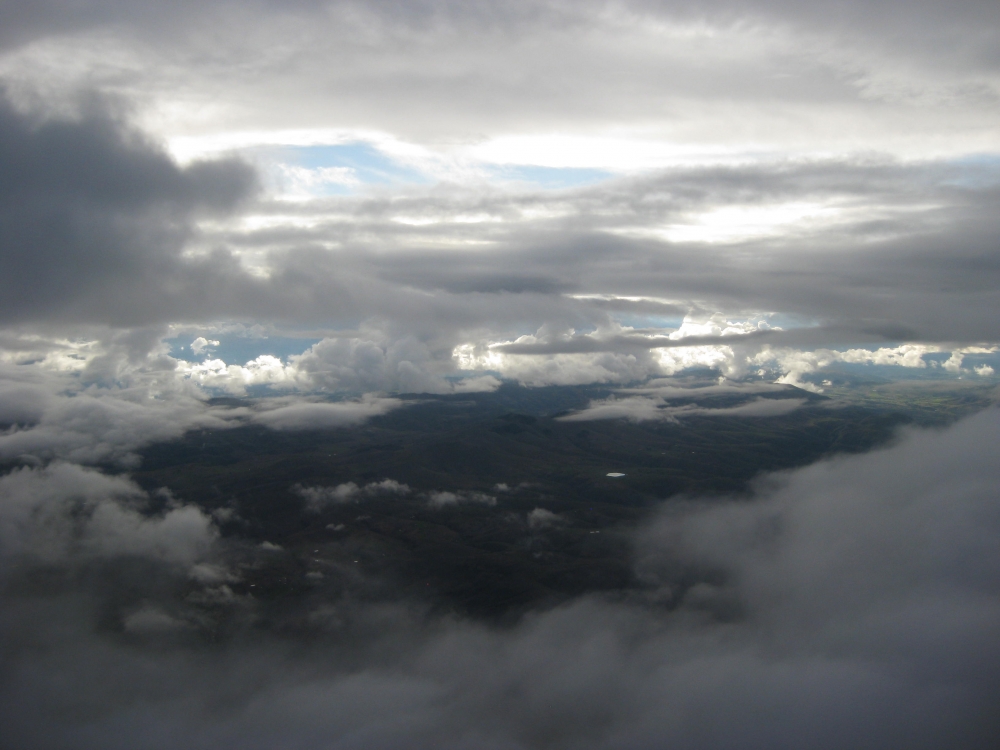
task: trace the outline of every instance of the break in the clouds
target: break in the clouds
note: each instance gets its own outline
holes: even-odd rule
[[[1000,665],[997,644],[1000,518],[996,499],[998,414],[991,409],[942,432],[908,433],[893,447],[759,479],[752,498],[693,498],[668,505],[634,537],[634,569],[641,586],[623,597],[586,597],[528,617],[514,626],[494,627],[424,613],[403,601],[337,600],[303,614],[310,638],[293,645],[279,632],[239,637],[255,619],[255,600],[232,589],[239,567],[253,566],[254,556],[283,554],[275,544],[248,549],[222,545],[210,519],[173,498],[159,514],[140,516],[133,508],[153,500],[128,481],[65,465],[20,469],[0,480],[0,529],[5,557],[2,626],[6,665],[0,683],[5,741],[16,747],[144,748],[191,747],[422,747],[596,748],[794,746],[807,738],[813,747],[992,748],[999,730],[995,710]],[[545,534],[560,522],[558,516],[538,507],[527,517],[531,534]],[[340,494],[397,492],[401,485],[388,481],[345,489]],[[208,649],[198,635],[225,638],[221,647]]]
[[[129,123],[123,106],[91,91],[70,114],[6,101],[0,119],[4,133],[3,246],[6,291],[1,311],[11,342],[26,336],[92,337],[96,327],[130,337],[129,364],[155,351],[171,330],[188,332],[192,361],[173,365],[179,377],[233,394],[258,385],[338,392],[444,392],[495,387],[499,375],[529,384],[637,381],[704,366],[739,378],[761,371],[801,386],[804,376],[835,362],[867,362],[955,374],[990,375],[998,304],[995,257],[997,161],[987,154],[909,160],[886,154],[822,153],[638,171],[584,187],[554,190],[528,183],[437,177],[421,185],[374,186],[357,194],[290,201],[269,192],[246,154],[180,165],[155,140]],[[222,331],[232,324],[303,339],[298,352],[227,360],[213,355]]]
[[[246,385],[271,384],[339,391],[446,392],[460,386],[448,377],[490,372],[532,384],[639,380],[701,365],[741,376],[773,361],[777,378],[837,361],[879,361],[878,352],[921,346],[917,359],[883,360],[909,367],[942,366],[922,354],[990,354],[996,306],[992,253],[994,171],[989,160],[963,164],[855,160],[694,168],[630,177],[568,192],[494,186],[471,190],[454,185],[359,197],[319,198],[290,206],[250,193],[250,169],[233,160],[182,167],[104,110],[85,109],[73,119],[44,119],[6,106],[4,121],[17,145],[6,158],[16,166],[4,195],[7,323],[32,336],[60,325],[69,336],[87,335],[84,325],[136,330],[132,350],[144,336],[148,353],[156,344],[155,327],[188,326],[195,362],[177,367],[200,384],[237,392]],[[710,227],[720,205],[745,204],[750,215],[764,204],[801,200],[803,191],[832,206],[830,220],[759,221],[741,238],[738,220],[726,242],[670,240],[670,227]],[[300,352],[282,360],[252,357],[234,362],[211,357],[220,326],[232,321],[306,334]],[[106,172],[71,160],[84,154]]]

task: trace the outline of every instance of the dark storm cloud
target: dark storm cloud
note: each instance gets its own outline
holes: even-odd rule
[[[213,538],[206,519],[192,516],[175,549],[191,551],[148,560],[145,579],[128,578],[129,594],[115,596],[112,568],[95,566],[108,556],[142,553],[134,541],[147,533],[166,541],[165,515],[145,530],[128,523],[114,527],[114,543],[50,557],[45,577],[28,564],[4,568],[2,712],[6,743],[13,748],[209,748],[373,748],[594,748],[843,747],[992,748],[1000,735],[994,708],[1000,685],[1000,651],[997,646],[1000,516],[994,447],[1000,436],[1000,416],[992,409],[942,432],[912,433],[890,448],[761,479],[752,503],[743,498],[675,501],[637,535],[636,572],[645,585],[624,600],[581,599],[505,628],[423,616],[419,606],[337,601],[313,605],[305,642],[246,628],[254,621],[254,602],[226,591],[225,551],[207,549]],[[97,497],[103,481],[112,497],[136,497],[138,489],[126,482],[67,467],[6,477],[0,492],[17,482],[29,489],[18,494],[46,510],[19,527],[5,507],[2,528],[21,535],[56,529],[74,497]],[[198,567],[187,588],[164,585],[179,562]],[[53,562],[88,570],[85,577],[60,578]],[[198,632],[219,634],[210,646]]]
[[[220,246],[186,257],[198,219],[229,215],[253,188],[253,175],[248,166],[236,161],[197,163],[183,169],[100,105],[87,105],[79,119],[37,118],[21,113],[4,101],[0,103],[0,251],[5,272],[0,280],[0,318],[6,323],[104,323],[121,326],[237,317],[313,323],[379,315],[405,318],[419,308],[418,319],[460,318],[471,306],[433,299],[382,280],[363,258],[304,247],[272,253],[270,278],[263,280],[247,274],[234,254]],[[491,292],[513,290],[541,295],[537,318],[553,306],[543,298],[560,286],[550,278],[489,273],[482,277],[466,271],[440,286]],[[474,316],[484,321],[492,310]]]
[[[240,274],[224,253],[188,263],[181,259],[192,221],[199,215],[227,213],[250,192],[254,178],[248,167],[236,161],[203,162],[182,169],[99,104],[86,104],[78,120],[38,120],[17,111],[5,100],[0,98],[0,260],[5,271],[0,278],[0,319],[7,323],[59,319],[70,323],[105,322],[130,324],[162,320],[172,287],[204,288],[206,278]]]

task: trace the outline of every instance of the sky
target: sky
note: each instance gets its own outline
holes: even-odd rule
[[[603,383],[630,390],[573,418],[664,416],[666,379],[702,368],[745,389],[783,383],[821,394],[845,368],[889,378],[995,383],[1000,366],[1000,8],[994,0],[495,2],[491,0],[229,1],[5,0],[0,14],[0,459],[23,465],[4,477],[3,549],[60,549],[58,521],[43,545],[30,517],[63,518],[74,486],[107,521],[90,551],[50,552],[62,564],[91,565],[108,551],[163,537],[155,565],[202,565],[218,542],[211,519],[183,504],[155,524],[129,510],[140,489],[94,466],[135,467],[139,448],[193,429],[259,424],[278,430],[355,425],[401,406],[400,394],[490,391],[507,381],[529,386]],[[835,618],[820,626],[821,594],[839,575],[860,576],[878,549],[862,519],[885,524],[897,495],[914,518],[939,518],[941,498],[930,488],[891,486],[852,521],[823,504],[822,486],[841,487],[862,498],[883,480],[852,489],[852,471],[898,473],[932,454],[942,481],[952,476],[960,506],[939,541],[973,557],[996,543],[996,507],[983,488],[992,476],[987,453],[954,454],[998,429],[993,412],[935,437],[913,437],[884,453],[792,474],[753,510],[657,521],[647,534],[694,534],[692,556],[762,515],[806,514],[775,559],[749,548],[725,563],[746,573],[749,601],[781,601],[759,632],[706,633],[683,621],[668,638],[643,610],[581,601],[504,637],[464,623],[416,635],[400,624],[404,666],[350,672],[334,654],[329,673],[316,672],[270,645],[255,646],[244,667],[262,688],[225,719],[187,711],[209,691],[237,690],[215,682],[219,672],[186,656],[159,654],[176,682],[139,705],[119,703],[147,668],[127,654],[99,693],[84,744],[109,748],[108,736],[143,721],[221,746],[269,746],[262,716],[302,719],[298,747],[323,734],[321,715],[333,710],[344,747],[398,747],[406,735],[429,747],[640,747],[669,736],[676,746],[784,746],[757,714],[769,711],[817,732],[851,711],[865,731],[851,746],[938,746],[948,732],[968,732],[966,747],[987,746],[998,728],[971,714],[996,683],[997,652],[982,635],[998,613],[980,594],[996,590],[998,569],[927,557],[920,523],[891,528],[885,570],[845,612],[876,622],[870,643]],[[830,528],[861,534],[853,564],[816,559],[817,590],[796,579],[804,546],[829,543]],[[86,665],[107,646],[73,629],[41,636],[51,659]],[[728,706],[742,729],[668,724],[655,707],[681,702],[688,717]],[[55,667],[22,663],[19,649],[17,687],[52,695]],[[898,619],[951,607],[936,631],[900,633]],[[476,691],[436,659],[443,649],[487,676]],[[19,727],[23,746],[60,746],[59,726],[43,741],[30,735],[30,710]],[[385,695],[405,707],[390,727],[372,719]],[[21,608],[6,620],[8,636],[46,614]],[[642,674],[613,697],[574,685],[624,685],[636,669]],[[963,638],[993,672],[949,650]],[[212,396],[251,397],[237,410],[213,407]],[[275,663],[291,664],[287,682],[267,682]],[[57,621],[85,601],[50,603]],[[577,674],[573,657],[605,643]],[[497,696],[513,696],[508,720],[501,723]],[[811,499],[798,511],[788,501],[797,486]],[[539,673],[538,650],[550,655],[552,672]],[[347,693],[358,698],[356,709],[335,709]],[[894,706],[924,718],[907,726]],[[816,746],[844,746],[820,731]],[[885,698],[883,715],[861,696]],[[913,579],[908,561],[932,571]],[[580,720],[581,736],[560,733]]]

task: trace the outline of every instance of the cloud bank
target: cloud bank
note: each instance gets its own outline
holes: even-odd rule
[[[991,159],[902,161],[892,157],[814,157],[651,170],[569,190],[451,184],[342,197],[318,197],[292,204],[256,191],[254,168],[233,157],[180,165],[105,101],[81,104],[75,114],[45,113],[17,107],[7,98],[0,109],[6,184],[0,191],[6,290],[0,316],[10,346],[23,346],[26,338],[111,339],[129,360],[156,355],[161,370],[172,366],[160,337],[179,326],[191,331],[200,362],[173,362],[173,368],[198,385],[240,395],[255,387],[344,393],[489,391],[503,376],[530,385],[634,382],[706,366],[731,377],[759,376],[807,387],[808,376],[839,362],[935,370],[942,376],[990,376],[997,363],[983,359],[996,351],[995,214],[996,168]],[[212,355],[218,332],[235,321],[246,328],[310,332],[299,354],[231,362]],[[677,228],[738,224],[752,214],[769,232],[738,233],[722,241],[676,237]],[[775,209],[805,199],[826,211],[824,220],[769,220]],[[926,358],[938,352],[951,354],[941,363]],[[111,359],[102,376],[115,378]]]
[[[805,399],[786,398],[782,399],[758,398],[738,406],[714,408],[702,407],[693,404],[674,407],[667,406],[661,399],[636,396],[617,399],[611,399],[593,402],[584,410],[559,418],[563,421],[586,421],[606,419],[626,419],[637,422],[646,421],[678,421],[679,417],[689,416],[768,417],[785,415],[801,407],[806,403]]]
[[[1000,733],[994,710],[1000,662],[997,640],[1000,520],[992,446],[1000,436],[1000,416],[992,409],[940,432],[908,432],[895,446],[761,479],[752,503],[740,498],[695,498],[670,504],[636,535],[635,567],[642,585],[623,598],[583,598],[505,628],[421,616],[405,606],[342,601],[317,608],[310,642],[292,647],[277,634],[229,637],[213,645],[183,640],[200,627],[195,595],[179,603],[148,582],[134,605],[105,601],[103,615],[88,602],[103,601],[102,573],[95,572],[76,590],[30,583],[33,567],[5,568],[4,643],[34,645],[6,650],[2,710],[11,747],[125,747],[312,747],[646,747],[793,746],[806,741],[818,747],[992,747]],[[44,549],[47,566],[78,566],[95,555],[143,555],[167,567],[220,553],[207,519],[183,507],[141,522],[121,509],[106,524],[95,509],[131,502],[139,492],[126,482],[64,465],[41,471],[26,468],[4,479],[3,488],[33,499],[33,521],[18,505],[2,504],[5,555]],[[72,498],[85,499],[82,543],[67,545],[59,524],[69,522]],[[40,528],[60,543],[40,545],[35,540]],[[198,585],[219,595],[220,583]]]

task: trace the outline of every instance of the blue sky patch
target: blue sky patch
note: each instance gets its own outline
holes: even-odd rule
[[[969,189],[985,189],[1000,185],[1000,154],[986,153],[965,156],[954,160],[950,163],[958,168],[957,173],[953,178],[944,180],[943,184]]]
[[[347,195],[366,185],[399,185],[428,184],[433,181],[427,174],[412,166],[394,159],[369,143],[359,141],[350,143],[304,146],[283,146],[255,149],[253,153],[273,187],[282,193],[294,193],[314,196]]]
[[[316,169],[332,167],[346,167],[352,169],[361,183],[386,185],[406,183],[425,184],[431,182],[427,175],[413,167],[395,160],[372,145],[363,141],[342,144],[293,147],[282,147],[279,152],[279,158],[285,163],[310,169]]]
[[[325,145],[264,147],[251,151],[278,192],[316,196],[349,195],[366,186],[430,185],[438,178],[382,151],[370,142],[357,141]],[[511,184],[544,189],[565,189],[595,184],[613,178],[615,173],[602,169],[580,168],[558,168],[521,164],[511,165],[484,165],[478,173],[494,184]]]
[[[505,165],[490,168],[488,172],[491,178],[496,181],[521,183],[546,189],[560,189],[578,187],[599,183],[615,176],[612,172],[600,169],[584,168],[558,168],[529,165]]]
[[[190,345],[198,337],[189,333],[182,336],[164,340],[171,348],[171,356],[190,362],[201,362],[207,359],[220,359],[229,364],[242,365],[262,355],[272,355],[286,362],[289,356],[301,354],[322,339],[313,338],[282,337],[254,338],[221,334],[205,334],[203,338],[219,341],[219,345],[209,347],[200,355],[193,352]]]

